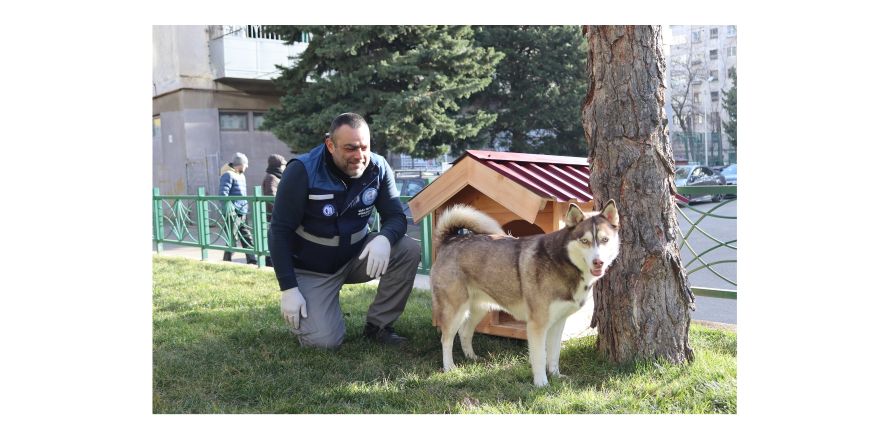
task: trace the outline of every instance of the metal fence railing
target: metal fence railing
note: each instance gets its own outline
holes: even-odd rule
[[[162,253],[164,244],[172,244],[200,248],[202,260],[207,260],[209,251],[214,250],[252,254],[256,256],[260,268],[265,265],[264,259],[270,255],[268,240],[269,225],[265,203],[274,203],[274,196],[262,196],[261,187],[256,185],[253,196],[207,196],[203,187],[199,187],[197,195],[161,195],[158,188],[153,189],[153,240],[156,252]],[[431,246],[431,216],[429,215],[416,224],[410,220],[407,235],[416,239],[422,247],[422,260],[418,268],[421,273],[428,274],[430,270]],[[246,200],[250,209],[246,222],[234,217],[234,201]],[[243,226],[252,233],[252,243],[246,242],[239,237],[238,233]],[[372,226],[377,232],[379,225],[378,219],[375,215]],[[402,203],[408,201],[412,197],[400,197]]]
[[[160,195],[158,187],[153,190],[153,239],[156,251],[161,254],[165,243],[201,248],[201,258],[206,261],[210,249],[255,254],[261,268],[264,264],[264,258],[269,256],[267,214],[264,203],[273,202],[274,197],[262,196],[260,187],[255,187],[253,196],[207,196],[202,186],[196,195]],[[678,199],[685,203],[685,196],[696,197],[710,195],[718,201],[703,210],[692,206],[684,206],[678,209],[680,221],[680,250],[686,272],[697,285],[691,287],[695,295],[737,299],[737,281],[735,270],[737,263],[737,238],[734,226],[723,228],[711,222],[717,220],[737,220],[737,212],[734,217],[722,211],[736,209],[737,186],[686,186],[678,188]],[[429,275],[431,265],[432,235],[432,213],[415,223],[406,209],[408,226],[406,235],[418,241],[423,252],[418,272]],[[233,211],[233,201],[246,200],[250,207],[249,218],[245,223],[229,216]],[[253,232],[253,243],[237,247],[239,224],[247,224],[247,228]],[[374,212],[370,224],[371,230],[378,231],[381,222]],[[402,196],[401,201],[405,204],[412,196]],[[697,214],[695,220],[687,214]]]
[[[209,28],[210,39],[214,40],[228,37],[232,37],[248,39],[265,39],[282,41],[286,41],[288,36],[283,35],[272,31],[267,25],[210,25]],[[301,32],[295,41],[307,43],[311,40],[311,34],[306,32]]]
[[[198,195],[161,195],[158,188],[153,189],[153,239],[156,251],[162,253],[164,244],[174,244],[201,248],[202,260],[208,259],[208,251],[215,250],[254,254],[263,266],[265,257],[269,256],[267,240],[268,225],[266,215],[265,203],[274,201],[274,197],[261,196],[261,186],[256,186],[254,196],[207,196],[203,187],[198,188]],[[235,217],[234,201],[246,200],[250,209],[247,220],[243,221]],[[239,233],[241,226],[252,232],[252,244],[240,239]],[[238,248],[238,240],[242,242]]]

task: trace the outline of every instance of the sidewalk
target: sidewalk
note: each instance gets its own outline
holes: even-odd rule
[[[735,330],[737,304],[736,300],[705,297],[698,296],[696,300],[696,310],[692,315],[693,320],[705,325]],[[194,247],[190,247],[171,244],[164,244],[161,256],[174,256],[188,258],[201,261],[201,249]],[[417,274],[413,287],[419,289],[430,290],[430,281],[427,275]],[[207,262],[222,262],[223,252],[219,250],[209,250]],[[232,262],[246,266],[245,254],[234,252]],[[262,267],[257,269],[272,274],[274,268]],[[370,282],[377,282],[377,279]]]

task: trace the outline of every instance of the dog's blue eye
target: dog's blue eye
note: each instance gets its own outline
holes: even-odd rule
[[[589,244],[589,241],[586,239],[583,238],[579,240],[584,244],[587,245]]]
[[[600,240],[604,243],[608,242],[609,240],[608,238],[604,237]]]

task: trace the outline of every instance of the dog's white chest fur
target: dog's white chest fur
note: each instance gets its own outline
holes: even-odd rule
[[[549,307],[549,318],[552,324],[556,321],[569,316],[577,312],[586,304],[593,304],[592,297],[592,286],[597,277],[593,277],[590,273],[585,273],[581,280],[576,287],[572,296],[572,300],[561,300],[553,301]]]
[[[573,299],[577,304],[580,307],[586,303],[589,298],[591,298],[593,286],[594,282],[599,278],[594,276],[588,271],[584,271],[582,278],[577,285],[573,293]]]

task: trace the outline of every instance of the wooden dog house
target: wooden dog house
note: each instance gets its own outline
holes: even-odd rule
[[[565,216],[570,203],[575,203],[586,212],[594,210],[594,203],[588,188],[590,172],[586,158],[474,150],[470,150],[454,161],[452,167],[425,188],[408,202],[415,222],[432,212],[434,228],[442,211],[455,204],[468,204],[496,219],[506,232],[518,237],[552,232],[565,227]],[[525,323],[514,319],[506,313],[493,311],[484,318],[477,327],[476,332],[507,337],[526,339]],[[570,317],[564,330],[564,338],[576,336],[588,330],[592,314],[584,309]],[[432,247],[432,261],[436,255],[436,246]],[[594,305],[584,305],[589,310]]]

